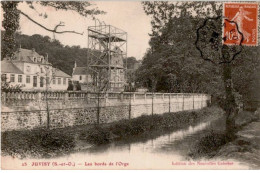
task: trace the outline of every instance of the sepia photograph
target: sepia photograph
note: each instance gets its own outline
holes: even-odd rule
[[[8,170],[260,170],[260,48],[259,41],[260,1],[192,1],[182,0],[154,1],[66,1],[17,1],[1,0],[1,38],[1,170]]]

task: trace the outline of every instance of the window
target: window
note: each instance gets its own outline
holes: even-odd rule
[[[33,76],[33,87],[37,87],[37,76]]]
[[[79,76],[79,80],[82,80],[82,76]]]
[[[56,80],[57,79],[53,78],[53,84],[56,84]]]
[[[46,84],[49,85],[50,84],[50,80],[49,77],[46,77]]]
[[[40,77],[40,87],[43,87],[44,83],[44,78],[42,77]]]
[[[15,76],[16,75],[12,74],[11,73],[10,82],[15,82]]]
[[[30,83],[30,76],[26,76],[26,83]]]
[[[61,82],[61,78],[58,78],[58,83],[60,86]]]
[[[6,82],[7,80],[7,75],[6,74],[2,74],[1,77],[1,81]]]
[[[21,83],[22,83],[22,75],[18,75],[18,82]]]
[[[63,85],[66,85],[66,78],[63,78]]]

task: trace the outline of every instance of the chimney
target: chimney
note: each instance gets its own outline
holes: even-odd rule
[[[72,75],[73,75],[75,70],[77,66],[76,61],[75,61],[73,70]]]

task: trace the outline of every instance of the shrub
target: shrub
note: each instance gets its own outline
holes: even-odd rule
[[[191,157],[198,157],[209,156],[213,154],[220,149],[220,147],[224,145],[234,139],[230,139],[224,132],[216,132],[212,130],[210,132],[200,139],[198,141],[195,145],[190,154]]]
[[[21,157],[25,157],[29,155],[34,157],[37,156],[44,156],[46,157],[50,155],[58,155],[71,150],[75,145],[74,137],[72,135],[68,135],[56,130],[54,131],[49,131],[44,129],[38,130],[17,131],[3,132],[2,135],[2,151],[9,155],[18,155]]]
[[[104,128],[97,126],[99,127],[97,127],[90,129],[88,135],[82,134],[81,135],[81,140],[83,136],[89,143],[101,144],[108,143],[109,143],[110,134],[109,131]]]

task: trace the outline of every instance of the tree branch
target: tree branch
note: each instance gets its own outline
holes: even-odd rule
[[[68,33],[72,33],[76,34],[83,35],[84,32],[80,33],[75,31],[57,31],[57,28],[60,26],[65,26],[61,21],[60,24],[56,25],[54,29],[50,29],[46,27],[34,20],[29,16],[23,12],[19,10],[20,14],[21,14],[34,23],[39,26],[48,31],[59,34]]]

